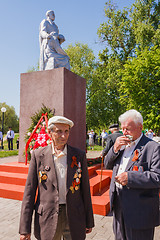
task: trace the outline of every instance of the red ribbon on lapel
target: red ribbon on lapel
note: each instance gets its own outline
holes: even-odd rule
[[[134,166],[133,169],[133,171],[138,171],[138,166]]]
[[[74,165],[78,166],[77,161],[77,159],[74,155],[72,158],[72,162],[71,166],[73,169]]]
[[[134,153],[134,155],[132,159],[133,162],[138,160],[139,151],[136,149]]]

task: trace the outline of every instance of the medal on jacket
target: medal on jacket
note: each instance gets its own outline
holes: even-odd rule
[[[39,171],[39,180],[40,184],[41,182],[46,180],[47,179],[47,175],[45,171]]]
[[[73,178],[72,185],[70,187],[71,192],[74,193],[76,192],[74,191],[77,191],[80,187],[81,180],[80,182],[81,176],[81,172],[82,172],[81,168],[81,164],[80,161],[77,165],[78,167],[75,173]]]

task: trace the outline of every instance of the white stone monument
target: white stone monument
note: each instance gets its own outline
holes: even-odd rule
[[[39,32],[40,50],[40,58],[39,69],[40,71],[52,69],[62,67],[64,67],[70,70],[70,67],[69,58],[66,52],[62,49],[61,45],[65,40],[64,36],[60,34],[59,35],[59,30],[57,25],[54,23],[55,17],[54,11],[50,10],[46,12],[46,17],[48,18],[41,21],[40,26]]]

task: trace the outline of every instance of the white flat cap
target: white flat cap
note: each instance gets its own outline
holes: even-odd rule
[[[48,127],[52,124],[58,123],[65,124],[69,125],[70,127],[70,128],[74,126],[73,120],[72,122],[71,120],[66,118],[67,117],[59,116],[55,116],[51,118],[50,118],[48,122]]]

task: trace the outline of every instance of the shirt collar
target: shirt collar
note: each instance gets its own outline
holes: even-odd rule
[[[67,155],[67,144],[66,144],[63,150],[58,156],[65,155]],[[52,154],[55,155],[55,151],[54,146],[52,141],[51,147],[52,145]]]
[[[140,137],[138,138],[134,141],[133,141],[136,146],[142,137],[144,135],[141,133]]]

